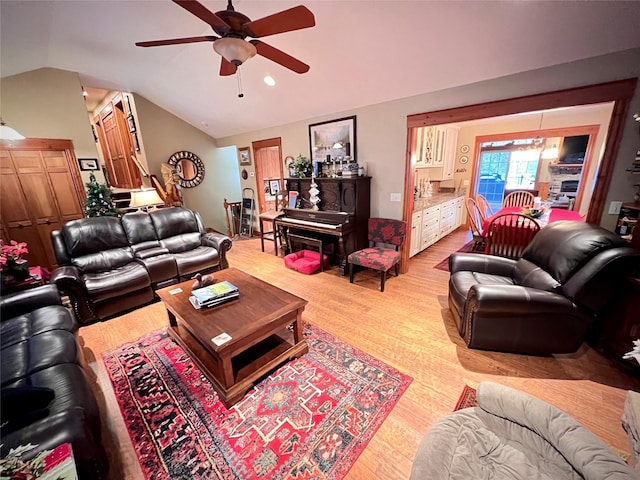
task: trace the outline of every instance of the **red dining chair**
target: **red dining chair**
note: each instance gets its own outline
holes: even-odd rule
[[[504,197],[503,202],[503,207],[529,207],[533,206],[535,197],[533,193],[527,191],[521,190],[517,190],[510,193]]]
[[[472,233],[474,243],[472,248],[472,252],[484,251],[485,246],[485,239],[482,233],[482,226],[483,222],[481,219],[481,215],[474,198],[468,198],[465,205],[467,210],[468,217]]]
[[[511,213],[506,213],[493,217],[486,229],[486,248],[485,253],[512,259],[521,259],[522,253],[534,237],[540,230],[540,225],[532,218],[521,214]]]
[[[494,213],[489,203],[486,198],[482,194],[478,194],[475,196],[475,200],[479,213],[480,213],[481,225],[490,217],[494,214]]]
[[[369,248],[362,249],[351,253],[348,257],[350,277],[350,283],[353,283],[354,275],[354,265],[357,265],[376,270],[381,272],[381,280],[380,291],[384,292],[386,274],[393,266],[395,269],[395,276],[398,276],[398,266],[400,259],[399,247],[403,244],[406,234],[406,222],[399,220],[380,218],[369,218],[368,223],[368,234]],[[392,246],[393,248],[377,246],[382,245]]]

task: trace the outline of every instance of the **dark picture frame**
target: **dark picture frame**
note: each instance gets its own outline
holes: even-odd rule
[[[99,166],[98,159],[94,158],[79,158],[78,160],[81,172],[82,171],[94,171],[99,169],[98,164]]]
[[[250,148],[248,147],[240,147],[242,148],[238,148],[240,161],[239,159],[240,166],[241,165],[245,166],[249,166],[251,165],[251,161]]]
[[[130,134],[131,133],[135,133],[136,131],[136,127],[134,118],[132,114],[129,114],[127,117],[127,121]]]
[[[310,155],[311,160],[315,162],[334,162],[340,159],[345,160],[348,156],[352,161],[357,162],[357,151],[356,146],[357,142],[356,131],[356,115],[313,124],[309,124],[309,133]]]

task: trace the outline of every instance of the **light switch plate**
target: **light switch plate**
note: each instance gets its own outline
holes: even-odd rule
[[[401,194],[399,193],[391,193],[390,196],[390,201],[393,202],[400,202],[401,200]]]
[[[622,203],[621,201],[614,201],[610,202],[608,213],[611,214],[619,214],[621,209]]]

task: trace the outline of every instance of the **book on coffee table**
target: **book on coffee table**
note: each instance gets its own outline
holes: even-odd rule
[[[210,307],[214,306],[239,297],[239,292],[237,287],[228,281],[223,281],[208,286],[193,290],[190,299],[195,308]]]

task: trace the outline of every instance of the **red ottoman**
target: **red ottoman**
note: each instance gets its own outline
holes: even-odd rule
[[[311,274],[316,272],[321,269],[320,258],[320,253],[315,251],[306,250],[302,250],[288,255],[284,259],[286,267],[305,274]],[[328,256],[323,254],[323,260],[324,266],[328,266]]]

